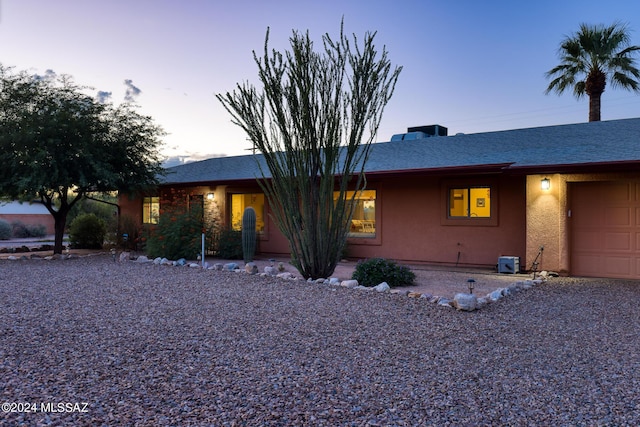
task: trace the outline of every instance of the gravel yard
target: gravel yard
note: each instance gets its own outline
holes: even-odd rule
[[[249,425],[389,426],[450,425],[640,425],[640,349],[639,282],[557,279],[509,297],[475,312],[458,312],[419,299],[225,272],[206,271],[199,269],[112,262],[110,256],[97,256],[61,261],[0,261],[0,399],[3,403],[0,424],[73,426],[162,425],[232,426]]]

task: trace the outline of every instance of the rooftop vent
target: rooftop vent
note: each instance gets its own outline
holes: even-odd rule
[[[448,128],[437,124],[435,125],[421,126],[413,127],[409,127],[407,131],[408,133],[415,132],[422,132],[428,135],[433,136],[448,136]]]
[[[448,128],[438,125],[429,125],[427,126],[410,127],[407,129],[407,133],[401,134],[396,134],[392,136],[391,141],[406,141],[423,139],[425,138],[439,136],[448,136]]]

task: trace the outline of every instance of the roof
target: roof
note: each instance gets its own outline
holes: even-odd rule
[[[504,171],[537,171],[544,173],[581,166],[640,164],[640,118],[552,126],[462,135],[432,137],[418,140],[384,142],[372,144],[365,171],[369,173],[385,173],[422,172],[489,167],[494,167]],[[169,168],[163,183],[192,183],[213,181],[222,182],[227,181],[252,180],[262,176],[256,160],[264,166],[264,160],[261,154],[230,157],[219,157]]]
[[[0,214],[12,214],[16,215],[31,214],[42,214],[51,215],[47,209],[43,204],[39,202],[35,202],[31,203],[29,202],[11,201],[0,201]]]

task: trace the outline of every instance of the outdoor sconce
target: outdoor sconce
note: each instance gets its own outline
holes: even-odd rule
[[[541,189],[544,190],[549,190],[550,188],[550,179],[545,177],[541,181]]]
[[[214,193],[208,193],[207,195],[207,199],[209,200],[213,200],[214,198]]]

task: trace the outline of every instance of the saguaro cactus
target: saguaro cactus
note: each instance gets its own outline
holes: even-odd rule
[[[256,213],[253,207],[246,207],[243,213],[242,222],[242,237],[243,257],[245,263],[252,262],[255,254],[257,240],[256,233]]]

